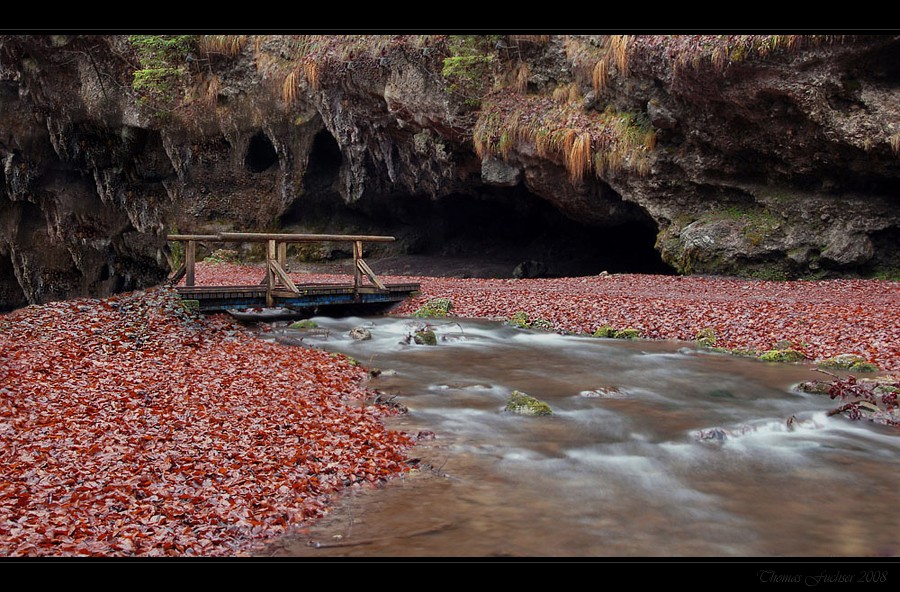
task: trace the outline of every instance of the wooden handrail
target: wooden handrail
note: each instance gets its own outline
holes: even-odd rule
[[[200,241],[214,241],[219,240],[219,235],[189,235],[175,234],[171,234],[167,236],[167,240],[172,241],[187,241],[191,240]]]
[[[364,260],[362,242],[391,242],[396,240],[393,236],[365,235],[305,234],[273,233],[221,232],[215,235],[174,234],[167,235],[168,241],[180,241],[186,243],[185,261],[171,281],[176,283],[181,277],[185,277],[185,286],[194,287],[194,273],[196,241],[266,242],[266,278],[262,281],[267,287],[267,305],[271,307],[278,278],[294,294],[299,290],[284,270],[287,243],[316,242],[353,242],[354,274],[354,292],[358,301],[362,275],[366,276],[379,290],[388,290]]]
[[[217,236],[220,240],[229,241],[248,241],[252,242],[273,240],[286,243],[291,242],[389,242],[396,241],[395,237],[389,236],[367,235],[344,235],[322,234],[298,234],[276,233],[255,233],[221,232]]]

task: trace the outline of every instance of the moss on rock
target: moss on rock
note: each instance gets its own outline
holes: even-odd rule
[[[437,340],[434,331],[427,329],[423,329],[415,332],[413,337],[416,344],[423,345],[437,345]]]
[[[615,331],[614,337],[617,339],[638,339],[642,336],[639,330],[634,328],[625,328],[620,330]]]
[[[549,331],[553,330],[553,325],[550,321],[543,319],[537,319],[531,322],[531,328],[540,330]]]
[[[612,338],[616,335],[616,330],[614,327],[607,325],[603,325],[596,330],[593,334],[593,337],[600,338]]]
[[[703,347],[715,347],[717,340],[716,332],[711,328],[706,327],[698,331],[696,335],[697,344]]]
[[[541,416],[552,415],[552,410],[548,404],[518,390],[515,390],[511,393],[504,410],[522,415]]]
[[[760,354],[759,359],[764,361],[785,362],[799,362],[806,359],[806,357],[802,352],[791,349],[773,349]]]
[[[195,299],[183,299],[180,303],[185,310],[189,312],[199,312],[200,308],[200,301]]]
[[[839,369],[845,369],[854,372],[875,372],[879,371],[879,367],[875,364],[867,361],[864,357],[854,354],[842,354],[820,361],[819,366],[824,368]]]
[[[288,326],[291,329],[313,329],[318,327],[318,324],[314,321],[307,319],[297,321]]]
[[[413,315],[414,316],[420,318],[442,318],[448,316],[453,307],[451,299],[447,298],[434,298],[418,309]]]
[[[512,326],[519,328],[531,328],[531,321],[529,315],[523,311],[519,311],[515,313],[508,319],[507,323]]]
[[[818,381],[812,380],[814,381],[806,381],[799,384],[796,388],[798,391],[815,394],[829,394],[831,386],[829,382]]]

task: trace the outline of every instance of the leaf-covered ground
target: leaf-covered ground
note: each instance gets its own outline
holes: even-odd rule
[[[157,289],[100,300],[79,300],[27,307],[0,317],[0,556],[241,556],[284,532],[287,527],[327,512],[329,496],[342,487],[377,483],[408,470],[405,454],[413,438],[384,428],[385,408],[365,404],[367,391],[359,384],[365,372],[338,355],[261,341],[225,316],[191,316],[180,306],[171,290]],[[693,277],[606,275],[580,278],[509,280],[384,276],[385,281],[419,281],[422,293],[393,309],[393,314],[410,314],[432,298],[450,298],[455,316],[507,319],[520,311],[563,332],[592,333],[599,327],[635,328],[646,338],[694,341],[700,329],[713,329],[719,348],[765,351],[789,341],[813,360],[845,353],[859,354],[885,370],[900,371],[900,283],[869,280],[769,282]],[[253,284],[263,276],[258,266],[199,263],[197,284]],[[293,274],[296,281],[349,281],[347,276]]]
[[[363,371],[342,357],[311,350],[263,342],[224,316],[194,317],[186,313],[171,290],[157,289],[100,300],[78,300],[27,307],[0,317],[0,527],[0,556],[240,556],[306,518],[320,516],[327,507],[329,494],[342,487],[378,482],[406,471],[405,450],[413,443],[406,435],[387,430],[381,420],[387,409],[365,404],[366,392],[360,385]]]

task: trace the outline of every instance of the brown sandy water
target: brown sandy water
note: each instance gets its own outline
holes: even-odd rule
[[[260,556],[322,558],[349,557],[606,557],[882,557],[900,555],[900,431],[825,414],[837,405],[826,396],[796,392],[792,387],[803,380],[824,378],[810,366],[778,364],[699,351],[687,343],[607,340],[524,331],[485,321],[429,320],[439,337],[436,347],[405,343],[422,319],[383,318],[314,319],[329,330],[305,334],[279,327],[275,329],[316,347],[346,354],[383,373],[369,384],[410,410],[388,423],[398,431],[435,433],[409,452],[421,469],[381,487],[350,490],[323,520],[287,535]],[[549,403],[554,413],[548,417],[519,416],[502,411],[509,393],[516,388]],[[353,341],[347,333],[354,326],[366,326],[374,336],[368,341]]]

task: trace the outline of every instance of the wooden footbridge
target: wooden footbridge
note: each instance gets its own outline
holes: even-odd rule
[[[391,242],[395,237],[385,236],[222,232],[214,235],[171,234],[166,239],[184,244],[184,262],[168,281],[175,286],[182,300],[197,301],[201,312],[230,312],[237,317],[243,311],[261,311],[265,309],[281,309],[301,315],[354,312],[376,312],[397,303],[418,292],[419,283],[385,284],[379,279],[363,258],[363,242]],[[266,244],[265,274],[259,283],[254,285],[224,286],[220,285],[196,286],[195,275],[197,244],[235,242],[257,242]],[[353,262],[352,282],[338,284],[296,283],[286,271],[287,245],[293,243],[311,243],[316,242],[348,242],[352,244]]]

